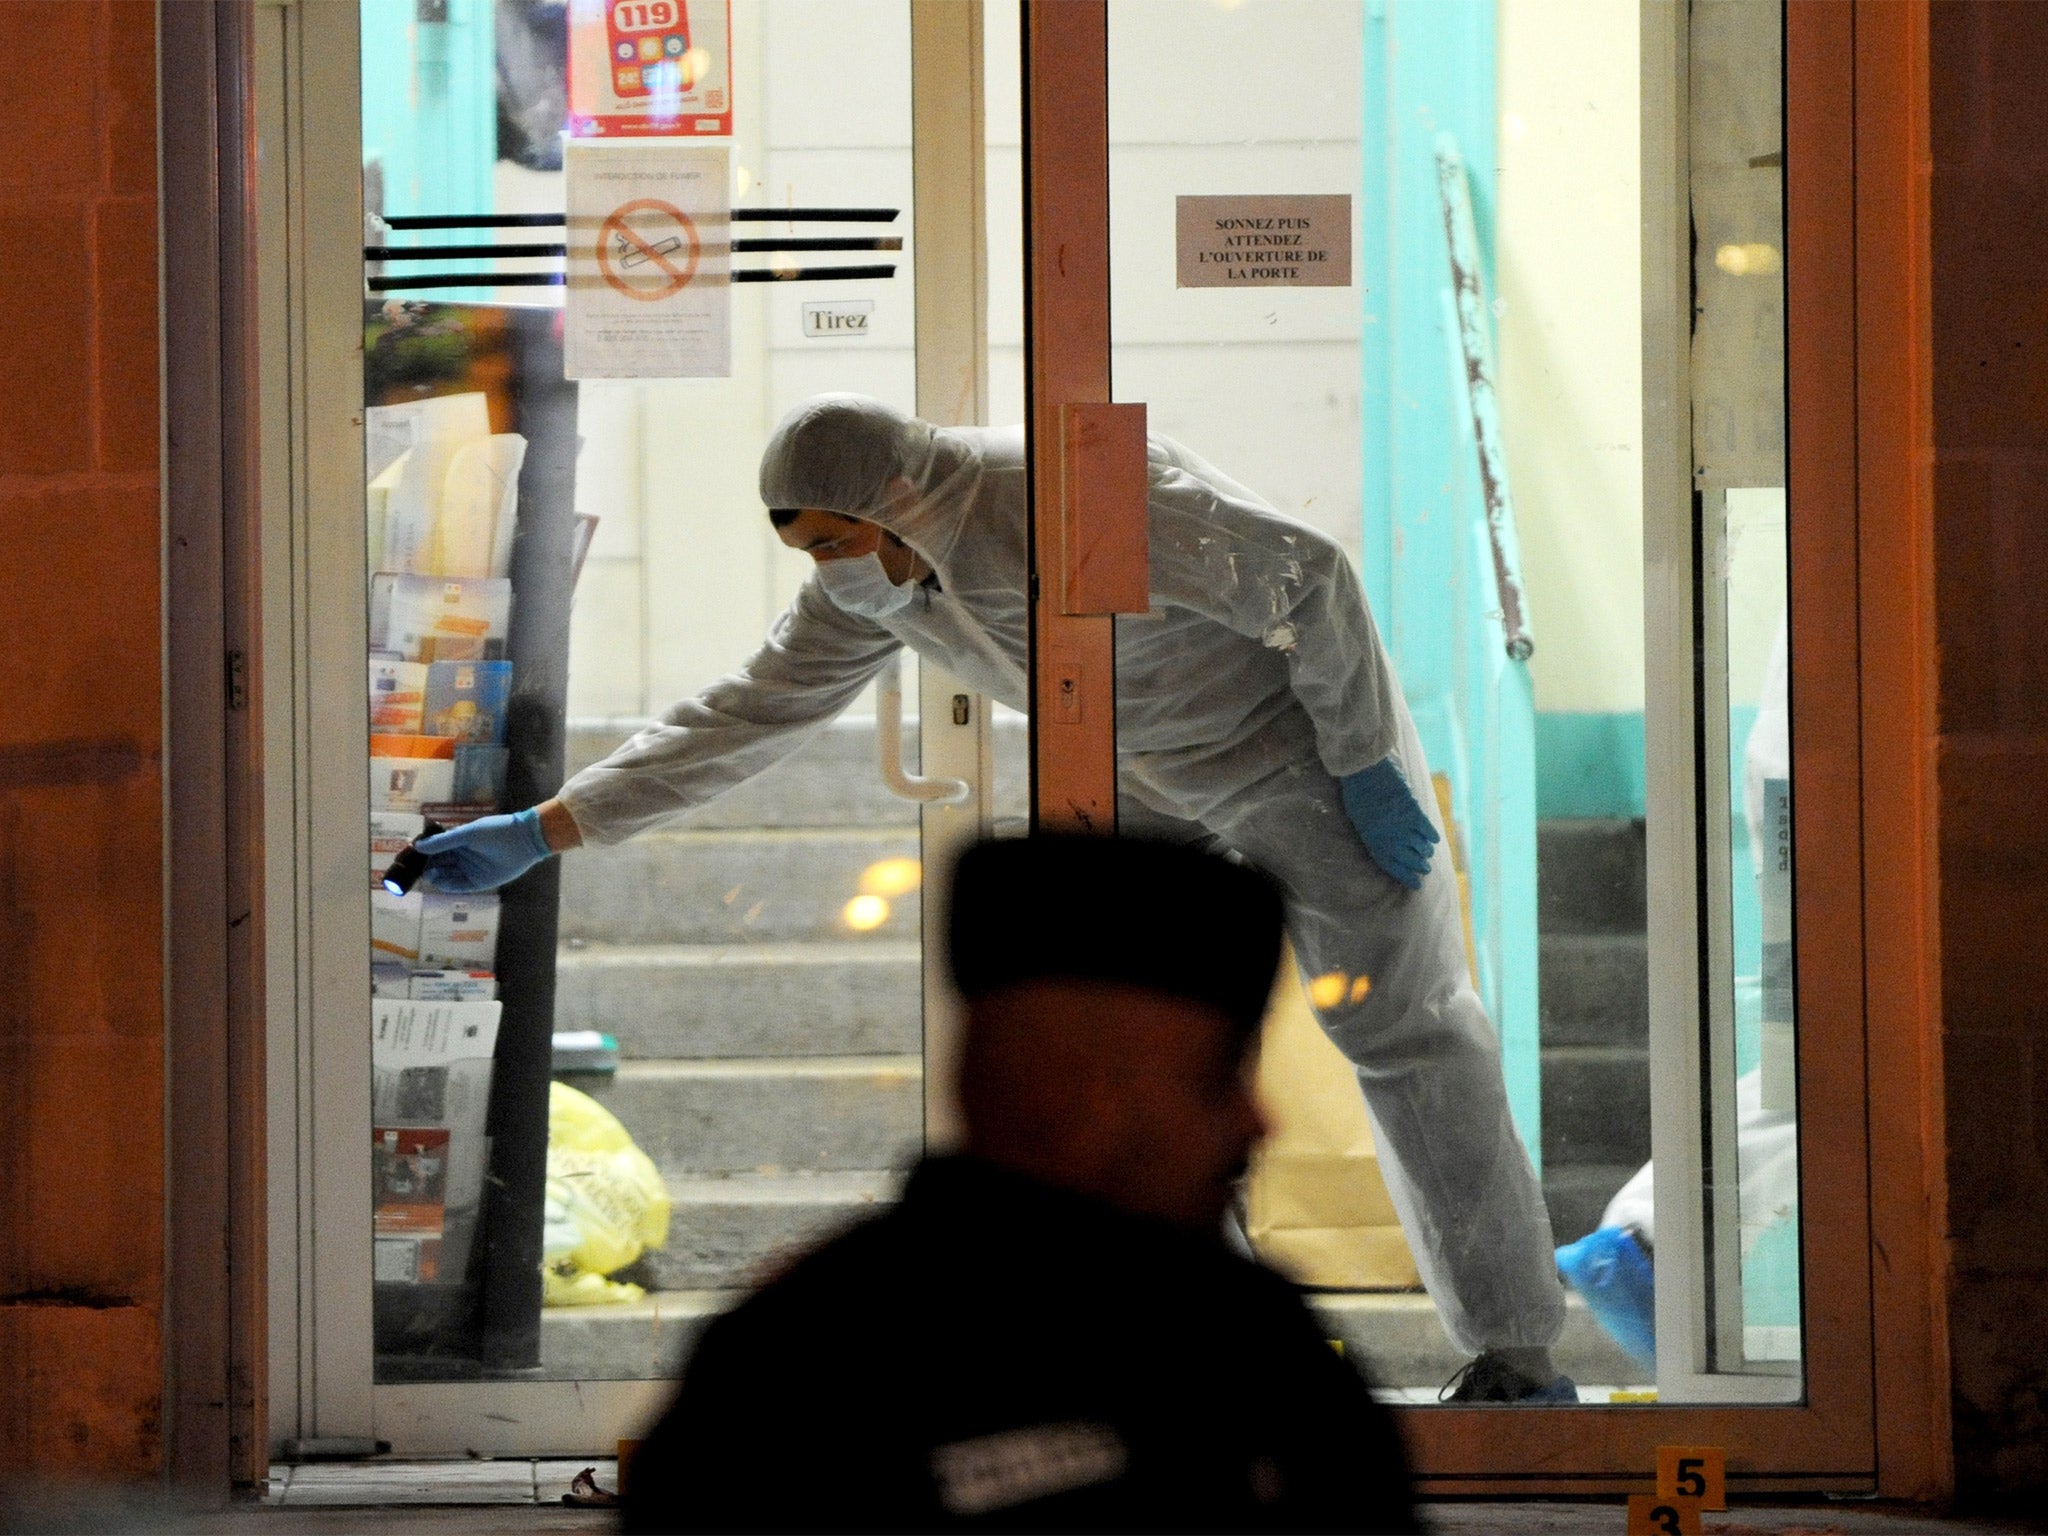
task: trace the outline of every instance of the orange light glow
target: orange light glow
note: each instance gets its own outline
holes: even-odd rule
[[[887,898],[900,897],[918,889],[921,883],[921,862],[915,858],[897,857],[880,860],[868,866],[859,877],[858,888],[864,895]]]
[[[1735,276],[1773,276],[1782,270],[1782,259],[1778,251],[1766,242],[1724,244],[1716,249],[1715,264],[1722,272]]]
[[[1309,998],[1313,1006],[1319,1010],[1327,1010],[1338,1006],[1343,1002],[1350,987],[1350,978],[1340,971],[1327,973],[1313,979],[1308,986]]]
[[[848,901],[842,911],[842,919],[847,927],[857,932],[873,931],[887,921],[891,913],[890,903],[879,895],[861,894]]]

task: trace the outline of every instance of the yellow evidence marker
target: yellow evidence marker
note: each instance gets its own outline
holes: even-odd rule
[[[1657,1494],[1635,1494],[1628,1498],[1627,1536],[1699,1536],[1702,1531],[1700,1504],[1693,1499],[1669,1499]]]
[[[1724,1448],[1704,1446],[1661,1446],[1657,1452],[1657,1494],[1662,1499],[1687,1499],[1695,1501],[1703,1511],[1726,1511],[1725,1456]]]

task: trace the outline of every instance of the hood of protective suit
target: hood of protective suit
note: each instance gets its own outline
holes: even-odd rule
[[[890,530],[936,565],[944,563],[957,534],[958,522],[978,477],[980,454],[970,435],[937,428],[876,399],[848,392],[813,396],[790,411],[773,431],[762,454],[759,483],[762,500],[771,510],[812,508],[865,519]]]

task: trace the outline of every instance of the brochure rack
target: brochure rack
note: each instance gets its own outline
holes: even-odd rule
[[[576,385],[563,377],[558,311],[501,306],[407,303],[370,299],[366,305],[366,402],[373,406],[481,390],[490,397],[492,427],[527,440],[517,479],[517,525],[510,552],[511,609],[504,647],[512,678],[504,709],[504,778],[500,809],[516,811],[552,797],[563,779],[569,622],[577,560],[574,472],[578,443]],[[540,1367],[541,1261],[560,884],[559,862],[550,859],[500,891],[496,976],[499,1011],[490,1068],[481,1201],[459,1275],[376,1282],[374,1318],[379,1381],[440,1380],[523,1375]]]

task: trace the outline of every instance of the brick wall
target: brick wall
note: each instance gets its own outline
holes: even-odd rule
[[[7,0],[0,4],[0,53],[11,75],[0,101],[0,305],[6,320],[0,391],[0,966],[0,1476],[137,1477],[159,1465],[163,1267],[161,673],[155,6],[143,0]]]
[[[1937,0],[1930,17],[1937,624],[1940,648],[1941,927],[1948,1133],[1953,1379],[1958,1488],[1966,1498],[2048,1486],[2048,1338],[2040,1314],[2048,1289],[2048,263],[2048,73],[2048,6],[2029,0]]]

